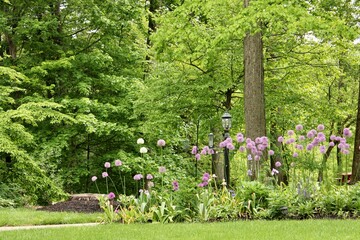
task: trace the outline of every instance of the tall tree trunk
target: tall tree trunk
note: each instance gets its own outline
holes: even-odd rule
[[[248,33],[244,40],[244,94],[245,126],[246,136],[254,140],[257,137],[266,136],[265,108],[264,89],[263,59],[263,45],[261,32],[259,32],[254,34]],[[257,179],[260,164],[257,164],[254,159],[248,167],[253,171],[252,178],[253,180]],[[244,0],[244,7],[248,7],[250,0]]]
[[[351,183],[354,183],[360,181],[360,136],[360,79],[359,82],[359,87],[358,104],[357,115],[356,128],[355,139],[354,148],[354,152],[352,166],[352,172]]]

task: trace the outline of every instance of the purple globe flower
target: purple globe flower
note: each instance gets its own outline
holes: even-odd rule
[[[278,161],[275,163],[275,167],[278,168],[282,166],[281,162]]]
[[[198,149],[197,146],[193,146],[191,153],[194,155],[197,154]]]
[[[349,128],[345,128],[344,127],[343,132],[344,137],[348,138],[352,136],[352,133]]]
[[[166,143],[165,142],[163,139],[161,139],[157,141],[157,146],[162,147],[164,147]]]
[[[247,170],[247,174],[248,176],[252,176],[253,175],[252,170],[248,169],[250,170]]]
[[[305,136],[301,135],[299,137],[299,141],[304,141],[305,140]]]
[[[336,146],[335,145],[335,143],[333,142],[329,142],[329,146],[332,147]]]
[[[173,189],[173,191],[178,191],[179,189],[179,183],[177,181],[173,181],[172,183]]]
[[[293,136],[294,135],[294,131],[292,130],[288,130],[288,136]]]
[[[230,143],[227,143],[226,147],[230,150],[236,149],[235,148],[233,144],[229,142]]]
[[[196,154],[195,157],[196,160],[199,161],[201,157],[201,155],[200,154]]]
[[[298,157],[298,153],[296,152],[294,152],[292,156],[295,158],[297,158]]]
[[[284,140],[285,139],[281,136],[278,137],[278,142],[282,143]]]
[[[107,172],[103,172],[102,175],[103,179],[104,178],[108,177],[108,173]]]
[[[319,124],[317,127],[318,132],[319,131],[323,131],[325,128],[323,124]]]
[[[143,177],[143,175],[141,174],[137,174],[132,178],[136,181],[138,181],[142,179]]]
[[[110,199],[110,200],[115,198],[115,194],[112,192],[111,191],[108,195],[108,199]]]
[[[146,177],[147,180],[149,180],[153,179],[153,175],[151,174],[147,174]]]
[[[297,124],[299,125],[296,125],[295,129],[298,131],[302,131],[303,130],[303,126],[301,124]]]
[[[207,153],[208,152],[204,149],[202,149],[200,153],[202,155],[206,155]]]
[[[239,149],[240,152],[245,152],[245,150],[246,150],[244,146],[240,146]]]
[[[164,166],[160,166],[159,169],[159,173],[165,173],[166,172],[166,168]]]
[[[115,166],[121,166],[122,165],[122,161],[118,159],[116,160],[115,161]]]
[[[326,150],[326,147],[322,145],[322,146],[319,147],[320,153],[325,154]]]
[[[274,155],[275,152],[273,150],[269,150],[268,153],[270,156]]]
[[[109,162],[105,162],[104,166],[106,167],[104,168],[110,168],[111,164]]]

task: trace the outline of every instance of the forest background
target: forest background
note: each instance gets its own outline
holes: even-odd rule
[[[113,171],[114,181],[125,180],[126,194],[134,193],[137,188],[132,176],[145,170],[156,171],[162,165],[177,179],[194,175],[195,158],[190,152],[193,145],[206,146],[209,132],[214,132],[217,142],[222,141],[221,115],[228,109],[234,119],[230,135],[245,131],[245,116],[250,109],[245,109],[244,40],[247,35],[261,33],[266,134],[274,146],[278,145],[277,138],[300,123],[309,130],[322,123],[328,135],[341,135],[344,127],[356,132],[350,142],[354,176],[360,177],[360,170],[359,143],[360,136],[358,111],[359,101],[359,1],[351,0],[254,0],[245,9],[243,1],[233,0],[149,0],[0,0],[0,187],[14,189],[28,196],[30,202],[44,203],[60,197],[67,193],[96,192],[91,176],[100,176],[104,169],[104,163],[120,159],[123,163],[121,174]],[[200,171],[211,171],[211,160],[204,158],[198,162]],[[246,177],[246,171],[233,164],[232,173],[240,179]],[[143,138],[149,153],[143,156],[139,151],[138,138]],[[156,145],[158,139],[166,140],[166,147],[159,149]],[[337,147],[333,151],[334,158],[340,154]],[[98,185],[104,191],[106,185]]]

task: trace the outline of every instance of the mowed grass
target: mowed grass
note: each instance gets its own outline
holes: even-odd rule
[[[34,209],[26,208],[18,208],[14,209],[8,208],[0,208],[0,226],[13,226],[36,225],[61,224],[84,223],[99,222],[99,219],[102,215],[102,213],[87,214],[83,213],[61,212],[53,212],[39,211]]]
[[[297,221],[293,220],[275,221],[259,221],[244,221],[220,223],[200,223],[166,224],[129,224],[131,225],[117,224],[102,225],[83,227],[71,227],[8,231],[0,232],[0,240],[10,240],[14,239],[19,240],[40,239],[45,240],[49,239],[64,240],[72,239],[70,240],[85,239],[89,240],[110,239],[143,239],[152,240],[177,239],[182,240],[187,239],[196,240],[200,239],[213,240],[241,239],[268,240],[290,239],[291,240],[316,240],[320,239],[333,240],[354,240],[359,239],[360,233],[360,220],[309,220]]]

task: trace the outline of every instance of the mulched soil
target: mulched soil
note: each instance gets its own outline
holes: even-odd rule
[[[87,213],[102,212],[102,210],[99,206],[99,202],[97,198],[99,194],[74,194],[76,195],[71,195],[70,199],[66,201],[60,202],[55,203],[51,205],[40,207],[37,209],[39,210],[57,212],[76,212]]]

